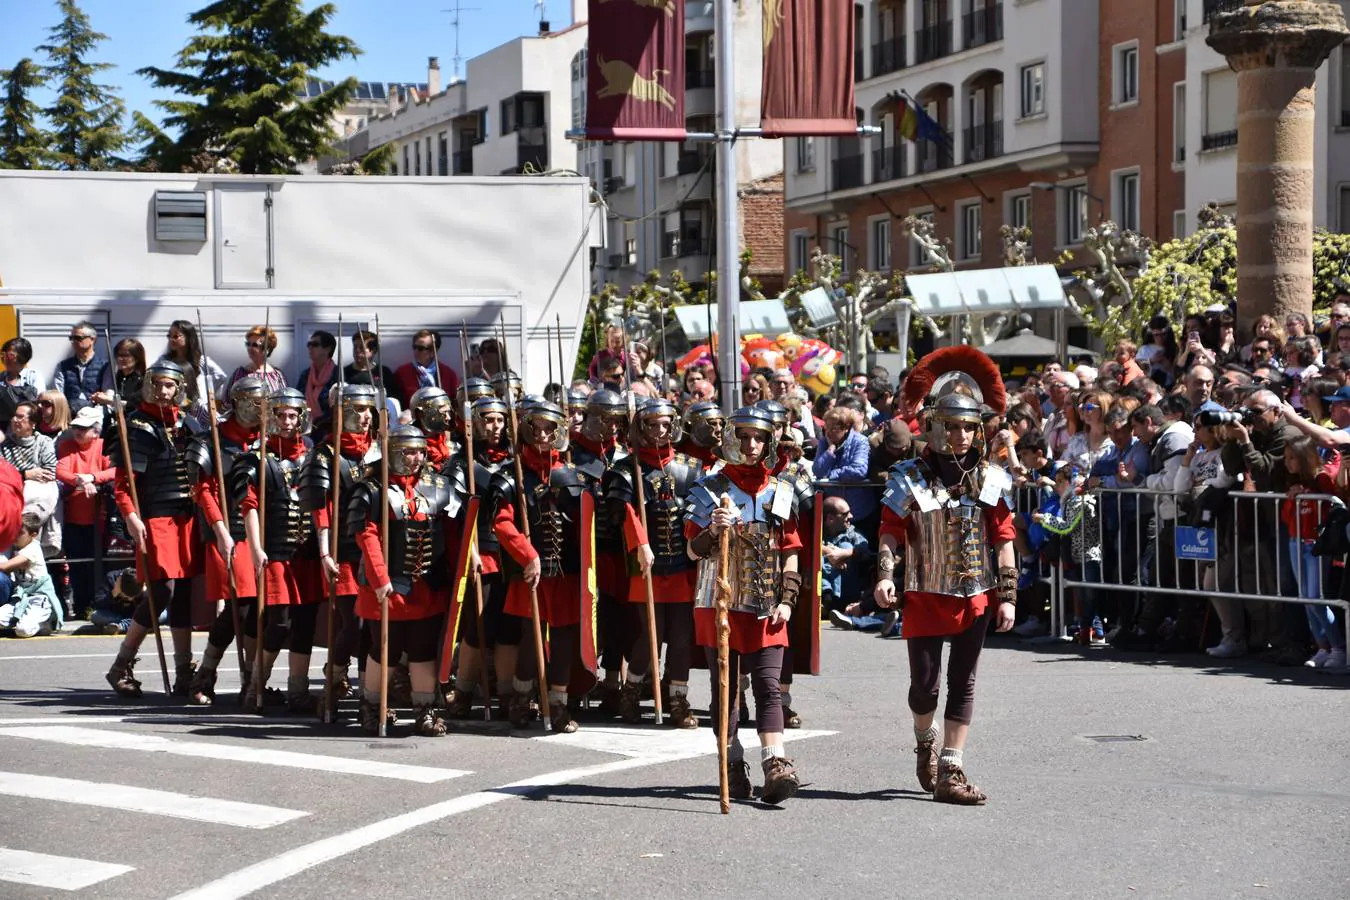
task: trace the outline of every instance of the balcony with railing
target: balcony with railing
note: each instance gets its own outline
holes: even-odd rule
[[[949,168],[953,165],[952,152],[949,145],[928,141],[922,141],[917,144],[918,154],[917,167],[918,173],[927,173]]]
[[[860,81],[864,80],[866,76],[864,66],[864,53],[862,47],[855,47],[854,54],[854,77],[855,81]]]
[[[681,176],[694,174],[698,172],[708,164],[710,157],[710,152],[699,150],[684,151],[679,154],[676,164],[676,174]]]
[[[662,234],[661,253],[661,258],[666,259],[677,258],[680,254],[680,250],[681,244],[679,231],[667,231]]]
[[[1201,151],[1212,151],[1236,147],[1238,143],[1238,130],[1233,130],[1211,133],[1202,135]]]
[[[905,156],[903,147],[896,145],[872,150],[872,174],[871,183],[875,184],[905,177]]]
[[[927,25],[916,32],[915,65],[945,57],[952,54],[953,36],[952,22],[948,20]]]
[[[1244,6],[1243,0],[1202,0],[1202,23],[1209,23],[1216,14],[1238,11]]]
[[[1003,155],[1003,129],[1001,120],[967,127],[963,132],[963,158],[965,163],[976,163]]]
[[[998,41],[1003,40],[1003,14],[1002,3],[994,3],[967,13],[963,15],[963,41],[965,49],[970,49]]]
[[[889,38],[872,45],[872,62],[871,77],[877,77],[906,68],[906,45],[904,36]]]
[[[681,259],[705,254],[707,252],[705,240],[701,230],[686,230],[678,235],[678,250],[677,254]]]
[[[863,157],[861,153],[839,157],[832,161],[832,170],[831,189],[836,191],[859,187],[864,184],[863,171]]]

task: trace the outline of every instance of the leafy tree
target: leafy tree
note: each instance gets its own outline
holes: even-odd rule
[[[21,169],[42,169],[50,158],[48,148],[50,137],[38,124],[39,109],[29,93],[43,84],[42,70],[30,58],[23,58],[10,70],[0,70],[0,90],[4,91],[0,103],[0,168]]]
[[[107,87],[94,83],[95,74],[113,67],[111,63],[96,63],[89,60],[91,51],[108,36],[93,30],[88,17],[73,0],[57,0],[62,16],[60,23],[50,29],[50,42],[36,48],[47,54],[49,62],[46,72],[57,93],[54,103],[43,111],[53,126],[51,150],[55,167],[73,170],[102,169],[115,162],[115,155],[129,140],[122,126],[125,105]]]
[[[153,138],[145,155],[163,171],[183,171],[217,167],[209,161],[232,162],[242,174],[286,174],[296,172],[299,164],[331,151],[333,115],[353,96],[358,81],[350,77],[314,98],[305,99],[304,90],[314,71],[342,58],[354,58],[361,52],[352,40],[325,31],[336,9],[332,3],[321,4],[306,13],[300,0],[217,0],[187,17],[200,30],[177,56],[177,71],[150,67],[137,71],[158,86],[187,98],[155,102],[165,113],[161,135],[177,130],[177,139]],[[138,116],[137,124],[146,132],[146,123]]]
[[[324,174],[331,175],[360,176],[383,176],[391,174],[395,158],[396,145],[392,142],[383,144],[369,152],[359,159],[335,164],[326,169]]]

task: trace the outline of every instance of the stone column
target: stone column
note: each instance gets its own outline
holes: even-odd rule
[[[1313,295],[1312,235],[1314,210],[1315,74],[1330,52],[1350,35],[1338,0],[1247,0],[1243,6],[1212,18],[1207,44],[1225,57],[1238,78],[1237,246],[1239,319],[1246,324],[1265,312],[1280,320],[1293,311],[1311,315]]]

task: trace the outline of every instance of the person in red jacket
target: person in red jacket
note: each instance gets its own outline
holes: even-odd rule
[[[405,407],[409,405],[413,396],[420,388],[433,386],[441,388],[448,396],[456,396],[460,382],[458,374],[446,364],[437,362],[442,339],[438,331],[424,329],[417,332],[412,338],[413,360],[395,371],[396,385],[387,386],[398,391],[396,396]]]
[[[916,741],[916,773],[921,786],[939,801],[960,805],[984,805],[987,796],[965,778],[962,753],[972,718],[977,665],[991,615],[999,632],[1011,629],[1014,618],[1018,574],[1013,545],[1015,534],[1009,472],[986,459],[981,404],[1001,413],[1007,397],[997,367],[987,355],[966,345],[937,350],[920,361],[905,383],[905,402],[914,407],[922,400],[928,412],[929,435],[926,448],[917,458],[898,462],[890,470],[884,495],[875,600],[885,610],[897,605],[895,557],[899,545],[905,548],[902,637],[909,641],[910,686],[908,697]],[[941,756],[937,753],[935,721],[944,644],[951,643]]]
[[[115,497],[129,536],[137,548],[143,582],[148,582],[148,596],[138,607],[106,680],[121,697],[140,697],[142,687],[133,674],[137,651],[151,629],[150,599],[158,611],[168,610],[176,675],[171,694],[186,698],[194,670],[191,649],[191,606],[192,580],[202,569],[202,551],[188,469],[188,448],[202,429],[198,421],[185,411],[186,374],[178,364],[160,358],[146,372],[143,403],[125,415],[131,459],[125,457],[119,442],[109,455],[117,471]],[[130,486],[134,476],[140,506],[138,510],[132,500]]]
[[[254,658],[246,671],[259,673],[264,691],[273,665],[283,646],[288,646],[288,675],[285,705],[292,714],[314,714],[318,706],[309,689],[309,663],[312,653],[319,603],[324,597],[319,571],[317,542],[312,522],[302,507],[298,490],[300,468],[309,451],[310,410],[304,393],[294,388],[283,388],[268,395],[268,430],[264,460],[260,462],[257,451],[240,457],[236,465],[240,477],[248,479],[241,504],[249,550],[257,579],[259,599],[264,605],[261,666]],[[257,711],[258,686],[249,681],[244,697],[243,710]],[[254,653],[258,653],[257,616],[252,615],[244,626],[254,630]]]
[[[206,600],[226,603],[212,625],[200,665],[194,674],[188,701],[194,705],[214,704],[217,667],[233,640],[247,641],[246,637],[235,634],[235,613],[230,607],[230,579],[232,574],[241,623],[256,615],[256,580],[245,534],[239,496],[231,488],[244,488],[234,465],[242,454],[256,452],[262,403],[266,396],[266,386],[258,376],[245,376],[230,387],[231,413],[218,427],[226,496],[221,499],[211,436],[203,432],[189,450],[190,470],[205,535]],[[241,705],[247,692],[249,671],[246,667],[242,674]]]
[[[552,730],[570,734],[578,729],[568,710],[568,687],[579,653],[582,616],[582,588],[580,503],[587,486],[581,471],[566,462],[561,452],[567,448],[567,416],[558,405],[541,400],[528,402],[521,408],[518,441],[524,484],[518,484],[513,470],[503,470],[494,477],[491,491],[495,533],[503,552],[501,560],[507,584],[505,614],[521,618],[524,637],[519,654],[509,717],[515,727],[528,727],[535,716],[529,705],[539,677],[546,677]],[[547,626],[549,650],[546,673],[539,673],[533,645],[531,589],[536,590],[541,623]],[[520,503],[530,522],[528,538],[520,527]]]
[[[426,437],[413,425],[391,428],[387,439],[389,481],[387,489],[372,478],[357,486],[348,511],[347,527],[354,533],[361,552],[356,612],[367,624],[370,647],[360,706],[361,727],[368,734],[379,734],[381,647],[381,603],[387,602],[389,660],[394,661],[407,654],[416,735],[443,736],[447,729],[436,708],[436,665],[444,619],[449,606],[449,565],[445,558],[446,545],[442,537],[445,521],[462,503],[448,480],[426,465]],[[381,541],[381,519],[386,502],[388,506],[389,532]],[[391,725],[398,720],[391,708],[385,721]]]
[[[22,526],[22,513],[24,504],[23,487],[23,478],[16,468],[6,460],[0,459],[0,546],[12,546]]]
[[[94,597],[95,585],[94,559],[97,550],[99,500],[102,488],[114,481],[115,471],[105,452],[103,439],[99,435],[102,425],[102,416],[98,407],[92,406],[79,411],[71,425],[70,437],[57,445],[56,478],[61,487],[63,499],[62,543],[65,553],[71,559],[70,572],[76,618],[83,618]]]
[[[734,686],[743,672],[751,675],[765,784],[760,798],[767,804],[780,804],[795,795],[800,783],[795,763],[784,752],[780,678],[789,637],[787,629],[803,587],[798,560],[803,545],[798,531],[792,485],[770,473],[778,458],[774,439],[775,425],[768,411],[746,406],[728,417],[721,454],[726,463],[720,470],[703,475],[690,492],[685,528],[690,558],[700,561],[694,613],[695,638],[705,650],[712,679],[712,709],[718,709],[716,598],[721,535],[730,530],[728,579],[732,693],[728,699],[731,734],[727,754],[731,796],[742,800],[751,798],[750,770],[735,728],[739,718],[739,692]],[[727,509],[722,506],[724,496],[733,501]]]

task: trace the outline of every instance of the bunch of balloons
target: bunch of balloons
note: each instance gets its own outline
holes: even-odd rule
[[[842,358],[842,354],[821,340],[802,337],[793,333],[785,333],[772,337],[758,334],[742,335],[741,360],[742,378],[755,369],[791,369],[798,383],[817,395],[828,393],[833,389],[837,378],[837,364]],[[715,342],[696,346],[676,362],[676,372],[681,375],[691,366],[697,364],[714,364]]]

